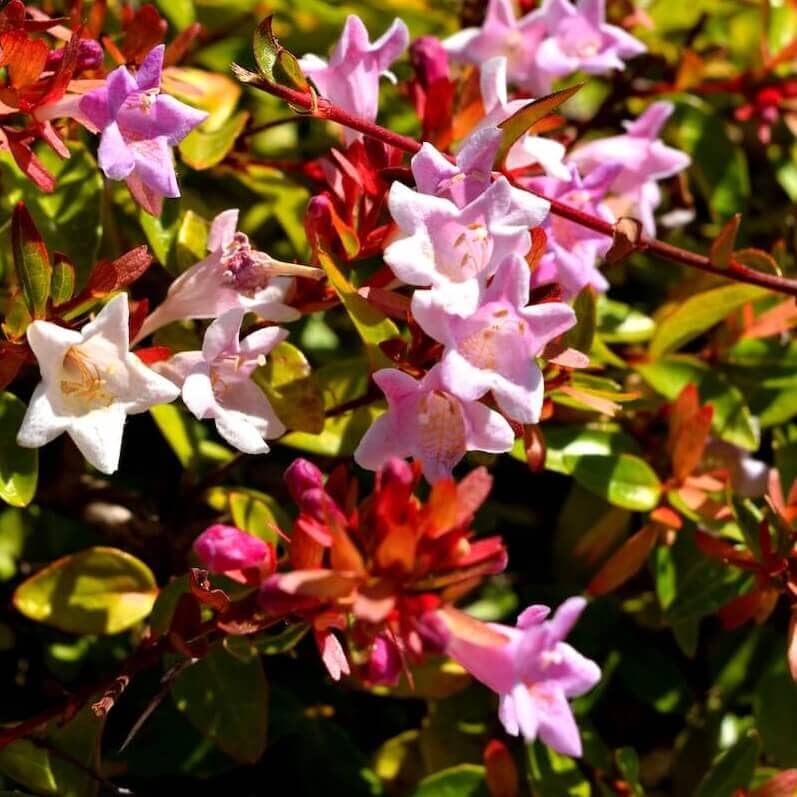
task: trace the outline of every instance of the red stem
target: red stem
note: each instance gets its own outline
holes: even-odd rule
[[[422,145],[417,140],[394,132],[375,123],[348,113],[323,97],[314,98],[311,94],[298,91],[263,79],[247,78],[248,83],[287,102],[293,106],[307,111],[314,117],[329,120],[362,133],[411,154],[417,153]],[[638,248],[683,265],[732,280],[761,287],[797,298],[797,281],[756,271],[732,259],[727,269],[714,266],[707,257],[642,234],[638,242]],[[531,191],[550,203],[552,213],[608,237],[614,237],[614,226],[602,219],[536,192]]]

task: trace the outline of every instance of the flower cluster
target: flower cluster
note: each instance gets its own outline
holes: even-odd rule
[[[193,550],[203,568],[258,588],[260,622],[267,625],[277,619],[290,619],[311,626],[324,666],[335,681],[348,674],[370,685],[395,686],[404,672],[430,655],[446,653],[500,696],[499,716],[507,732],[532,741],[539,734],[543,741],[566,755],[580,755],[582,743],[567,700],[590,690],[601,678],[598,666],[563,641],[586,605],[577,597],[564,603],[549,622],[547,606],[531,606],[519,616],[517,628],[480,622],[452,607],[451,602],[471,590],[485,576],[503,571],[507,555],[500,537],[475,538],[469,524],[490,490],[491,478],[479,468],[457,484],[449,479],[437,481],[425,503],[413,495],[419,469],[393,458],[377,471],[373,493],[357,505],[352,503],[353,490],[344,471],[336,471],[325,484],[319,468],[300,458],[285,473],[286,483],[300,511],[288,539],[289,568],[275,572],[274,547],[236,528],[214,525],[196,539]]]

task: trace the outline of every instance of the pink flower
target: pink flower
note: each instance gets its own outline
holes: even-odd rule
[[[463,140],[454,163],[429,143],[425,142],[418,153],[412,158],[411,167],[418,191],[450,200],[460,209],[476,199],[491,185],[493,166],[503,132],[498,127],[482,126]],[[513,187],[512,192],[513,212],[520,214],[531,213],[543,220],[548,213],[550,205],[546,201],[527,192]]]
[[[500,695],[499,717],[508,734],[523,736],[528,743],[539,736],[544,743],[565,755],[580,756],[582,752],[580,736],[568,699],[584,694],[597,684],[601,676],[599,666],[563,641],[587,605],[583,598],[574,597],[564,602],[550,621],[545,621],[550,608],[539,605],[530,606],[519,616],[516,627],[497,624],[483,624],[451,608],[440,610],[429,620],[443,640],[446,654],[468,670],[472,676]]]
[[[519,86],[536,92],[537,88],[535,54],[545,35],[545,26],[534,13],[528,14],[519,19],[515,17],[512,0],[490,0],[482,27],[465,29],[447,39],[443,44],[454,59],[480,66],[490,59],[500,55],[506,58],[509,79]]]
[[[270,449],[264,440],[279,437],[286,429],[275,414],[266,396],[250,378],[255,368],[265,363],[266,355],[288,335],[287,331],[274,327],[261,328],[239,341],[239,334],[244,311],[234,309],[222,315],[207,328],[201,351],[180,352],[164,363],[155,364],[157,370],[182,388],[182,398],[188,409],[200,420],[213,418],[219,434],[236,449],[250,454],[267,453]]]
[[[396,369],[385,369],[375,372],[373,379],[385,394],[389,410],[374,422],[362,439],[354,455],[355,461],[363,468],[376,471],[392,457],[411,457],[421,463],[425,477],[431,482],[451,476],[452,469],[469,450],[501,453],[510,449],[514,441],[514,434],[508,422],[497,412],[478,402],[460,400],[443,386],[439,364],[433,368],[419,381]]]
[[[653,236],[656,230],[654,212],[662,199],[656,181],[672,176],[688,167],[691,161],[687,154],[664,144],[658,137],[664,125],[675,107],[667,101],[654,102],[637,120],[623,122],[626,134],[593,140],[574,150],[569,157],[570,161],[578,166],[583,173],[588,173],[602,164],[615,164],[622,167],[609,188],[620,197],[613,207],[617,215],[629,215],[636,214],[642,223],[646,234]]]
[[[372,44],[366,27],[356,15],[349,15],[328,63],[317,56],[309,54],[300,59],[300,64],[305,74],[312,78],[320,93],[345,110],[370,121],[375,120],[378,112],[379,80],[383,74],[391,75],[387,71],[391,64],[402,54],[409,44],[409,32],[404,22],[396,18],[386,33]],[[359,133],[346,129],[344,136],[347,143],[360,137]]]
[[[556,215],[551,214],[543,225],[547,238],[547,249],[532,277],[535,286],[555,281],[561,286],[565,300],[573,298],[587,285],[592,285],[598,292],[605,292],[610,285],[597,267],[598,260],[611,248],[611,239]],[[603,200],[610,186],[622,167],[618,165],[607,164],[596,168],[582,180],[575,166],[571,166],[568,180],[564,181],[547,178],[533,178],[523,183],[529,187],[566,204],[613,223],[616,219]]]
[[[507,60],[502,57],[497,57],[483,63],[480,78],[480,85],[482,100],[486,115],[475,130],[479,131],[486,127],[497,126],[531,102],[528,98],[509,101],[507,91]],[[562,160],[565,154],[565,148],[559,141],[525,133],[513,146],[507,155],[506,166],[513,170],[537,164],[550,176],[562,179],[568,179],[568,171]]]
[[[293,285],[289,275],[316,279],[324,274],[320,269],[278,261],[268,255],[253,248],[244,233],[236,231],[239,213],[236,208],[220,213],[212,223],[208,243],[210,255],[180,275],[170,286],[166,299],[145,320],[136,338],[138,342],[163,326],[176,320],[214,318],[231,309],[241,309],[252,312],[269,321],[282,322],[293,321],[300,317],[300,313],[284,302]]]
[[[547,34],[534,55],[540,81],[539,90],[547,92],[550,87],[550,77],[558,77],[582,71],[592,74],[606,74],[614,69],[622,70],[626,67],[624,61],[646,52],[645,45],[622,29],[605,23],[605,0],[578,0],[576,6],[569,0],[545,0],[541,8],[529,16],[529,24],[542,24]],[[547,86],[543,76],[548,76]]]
[[[274,548],[264,541],[235,527],[221,524],[216,524],[205,530],[194,542],[193,549],[202,567],[213,573],[225,573],[257,568],[270,573],[275,569],[276,559]]]
[[[447,314],[436,304],[431,292],[417,292],[413,298],[412,312],[423,331],[446,346],[441,362],[441,380],[446,389],[465,402],[476,400],[491,392],[501,410],[509,417],[521,423],[538,423],[544,396],[544,384],[541,370],[535,360],[548,342],[574,325],[576,318],[572,308],[560,301],[528,306],[530,286],[530,272],[527,264],[521,257],[513,256],[504,261],[486,291],[478,309],[467,317]]]
[[[547,211],[547,203],[541,203],[530,195],[522,207],[518,207],[518,195],[523,196],[522,192],[513,191],[507,180],[501,176],[473,201],[460,209],[450,200],[417,192],[398,182],[393,183],[389,196],[389,209],[401,233],[385,250],[384,258],[397,277],[407,284],[431,288],[436,300],[449,312],[467,314],[475,310],[487,281],[502,261],[511,254],[526,255],[531,245],[529,228],[540,224]]]
[[[191,130],[205,120],[208,115],[159,92],[165,46],[160,44],[150,52],[134,75],[122,65],[109,74],[105,86],[85,94],[79,101],[79,110],[101,134],[98,156],[100,167],[108,178],[115,180],[125,180],[133,196],[143,209],[154,215],[160,215],[163,197],[180,197],[171,151]]]

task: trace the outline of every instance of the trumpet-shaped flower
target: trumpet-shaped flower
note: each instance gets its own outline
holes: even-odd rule
[[[451,476],[452,469],[468,451],[475,450],[501,454],[512,447],[514,434],[509,424],[499,413],[476,401],[461,401],[442,384],[440,365],[433,368],[419,381],[399,370],[383,369],[373,375],[374,380],[384,393],[388,403],[388,411],[377,419],[363,437],[354,455],[355,461],[365,469],[378,470],[392,457],[410,457],[421,463],[425,477],[431,482]]]
[[[207,328],[201,351],[180,352],[166,362],[157,364],[158,370],[182,388],[183,402],[199,420],[213,418],[219,434],[236,449],[251,454],[267,453],[270,449],[264,440],[279,437],[285,430],[265,395],[250,378],[254,370],[265,362],[266,356],[276,345],[287,337],[288,332],[276,327],[261,328],[239,341],[240,326],[244,315],[244,310],[234,309],[223,314]]]
[[[376,120],[379,97],[379,80],[382,75],[393,76],[387,71],[390,66],[406,49],[409,43],[409,32],[405,23],[397,18],[379,39],[371,44],[367,28],[356,15],[350,15],[347,19],[342,32],[328,63],[316,55],[308,54],[300,59],[301,68],[313,81],[321,94],[348,112],[371,121]],[[360,137],[359,133],[348,130],[344,134],[347,144]]]
[[[547,236],[547,249],[533,275],[534,286],[556,281],[561,287],[565,299],[574,298],[586,285],[592,285],[597,291],[604,292],[608,289],[608,283],[597,267],[598,260],[610,249],[611,240],[605,236],[558,216],[551,214],[546,220],[543,226]],[[606,194],[622,167],[618,165],[608,164],[596,168],[582,179],[574,165],[570,167],[568,181],[563,181],[546,178],[534,178],[523,184],[550,197],[612,223],[616,220],[604,201]]]
[[[429,620],[442,641],[445,653],[500,696],[499,717],[508,734],[523,736],[528,743],[538,736],[545,743],[564,755],[581,756],[582,748],[579,732],[568,700],[586,693],[597,684],[601,676],[600,669],[595,662],[585,657],[564,641],[585,607],[584,599],[575,597],[563,602],[550,621],[545,619],[550,611],[547,606],[531,605],[519,616],[516,627],[497,624],[484,624],[451,608],[439,610]]]
[[[28,342],[38,361],[42,379],[35,390],[17,437],[20,446],[35,448],[43,446],[64,432],[70,436],[86,459],[101,472],[111,474],[118,468],[123,431],[126,415],[144,412],[154,405],[173,401],[180,394],[173,384],[142,363],[129,349],[128,312],[127,295],[121,294],[110,301],[95,318],[80,331],[69,330],[46,321],[34,321],[27,330]]]
[[[171,151],[190,131],[206,119],[208,115],[160,92],[162,69],[165,46],[159,45],[149,52],[134,76],[122,65],[109,74],[105,86],[85,94],[79,102],[79,110],[101,134],[98,156],[100,167],[108,178],[115,180],[125,180],[132,194],[141,207],[153,215],[160,215],[163,197],[180,197]]]
[[[545,26],[533,12],[517,20],[511,0],[490,0],[483,25],[479,28],[467,28],[448,38],[444,43],[450,55],[456,60],[481,66],[490,59],[501,56],[507,60],[509,79],[518,86],[534,91],[538,89],[537,74],[538,70],[535,60],[535,54],[546,33]]]
[[[429,291],[416,293],[412,303],[412,313],[425,332],[446,346],[440,365],[442,382],[445,388],[464,402],[474,401],[491,392],[501,410],[509,417],[521,423],[538,423],[543,401],[544,385],[542,373],[535,360],[548,342],[574,325],[576,318],[572,308],[560,301],[527,306],[530,287],[530,270],[522,258],[516,256],[508,259],[502,264],[488,288],[478,309],[466,318],[442,312]]]
[[[464,140],[454,163],[428,142],[424,143],[418,153],[412,158],[411,165],[417,188],[422,193],[433,195],[451,200],[457,207],[462,208],[479,197],[491,185],[493,166],[503,132],[497,127],[482,126]],[[535,218],[546,218],[550,203],[525,191],[512,187],[512,202],[515,212],[522,214],[527,212],[535,214]]]
[[[619,200],[613,202],[613,210],[619,215],[637,215],[648,235],[655,235],[654,212],[662,199],[656,181],[672,176],[688,167],[691,161],[687,154],[664,144],[658,137],[664,125],[674,110],[672,103],[661,101],[650,105],[638,119],[624,122],[625,134],[591,141],[573,151],[568,159],[587,174],[602,164],[618,164],[621,168],[611,185],[611,191],[619,196]]]
[[[239,213],[236,208],[220,213],[213,221],[208,241],[209,256],[184,272],[173,282],[163,303],[146,318],[137,336],[139,341],[161,327],[176,320],[214,318],[231,309],[240,309],[252,312],[269,321],[284,322],[296,320],[301,314],[284,302],[292,286],[291,275],[317,279],[324,274],[320,269],[278,261],[265,253],[255,250],[244,233],[236,231]]]
[[[531,195],[521,208],[517,203],[518,191],[513,191],[507,180],[501,177],[465,207],[459,208],[450,200],[417,192],[398,182],[394,183],[389,194],[389,209],[401,232],[400,236],[386,247],[384,257],[397,277],[407,284],[431,288],[437,302],[449,312],[467,314],[476,310],[483,288],[501,262],[511,254],[525,255],[530,247],[529,228],[540,224],[547,211],[547,203],[538,203]]]
[[[615,69],[624,70],[626,60],[637,56],[647,51],[644,44],[621,28],[605,23],[605,0],[579,0],[575,5],[569,0],[545,0],[541,8],[530,16],[529,24],[542,24],[546,32],[545,37],[534,55],[539,76],[561,77],[581,70],[590,74],[605,74]],[[539,87],[546,92],[550,85],[543,84]]]
[[[529,99],[509,100],[507,92],[507,60],[503,57],[496,57],[483,64],[480,76],[480,85],[482,100],[486,115],[475,130],[496,126],[530,103]],[[558,141],[540,136],[524,134],[512,147],[507,155],[506,166],[510,169],[519,169],[538,163],[547,175],[561,179],[568,179],[568,171],[562,160],[565,154],[565,147]]]

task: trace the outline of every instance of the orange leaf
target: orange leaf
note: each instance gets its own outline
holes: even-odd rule
[[[484,502],[492,489],[493,479],[484,467],[479,467],[468,473],[456,486],[457,516],[455,526],[460,527],[469,522]]]
[[[677,436],[673,440],[673,450],[672,454],[673,472],[677,481],[681,482],[694,470],[701,461],[709,436],[713,415],[713,408],[710,404],[702,407],[685,423],[679,424]]]
[[[797,302],[790,298],[760,315],[751,325],[746,328],[741,337],[746,338],[764,338],[785,332],[797,325]]]
[[[490,797],[517,797],[519,790],[519,778],[513,757],[506,745],[501,740],[493,739],[486,745],[483,756],[485,771],[485,777]]]
[[[625,541],[612,555],[597,574],[593,578],[588,587],[588,592],[593,595],[598,596],[606,594],[613,591],[632,577],[641,569],[656,543],[659,533],[659,529],[656,524],[650,524],[645,526]]]

